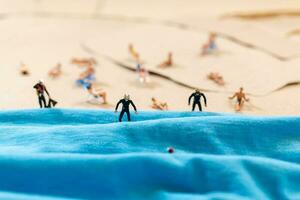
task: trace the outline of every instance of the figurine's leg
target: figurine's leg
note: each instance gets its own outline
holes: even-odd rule
[[[41,97],[42,102],[44,106],[44,108],[48,106],[46,104],[46,100],[43,94]]]
[[[197,104],[199,108],[200,113],[202,111],[202,107],[200,102]]]
[[[42,108],[42,101],[41,97],[38,97],[38,101],[39,101],[40,108]]]
[[[124,114],[124,110],[122,110],[119,117],[119,122],[122,122],[122,119]]]
[[[195,109],[196,104],[197,103],[193,102],[192,109],[193,112]]]
[[[127,117],[129,122],[130,120],[131,122],[131,118],[130,113],[129,111],[126,111]]]

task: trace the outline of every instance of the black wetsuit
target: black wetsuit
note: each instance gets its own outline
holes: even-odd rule
[[[34,85],[35,90],[36,89],[38,97],[38,101],[39,101],[40,108],[47,107],[46,102],[45,95],[44,97],[44,92],[45,92],[49,95],[47,90],[45,86],[43,84],[39,83],[35,84],[37,85]]]
[[[205,106],[207,102],[206,99],[206,98],[204,94],[200,92],[194,92],[189,98],[188,102],[190,105],[190,102],[193,96],[194,98],[192,107],[192,111],[196,110],[195,109],[195,106],[198,105],[199,109],[199,111],[202,111],[201,101],[201,97],[205,98],[204,99]]]
[[[48,104],[46,104],[46,99],[44,95],[45,91],[49,97],[49,94],[46,88],[43,84],[39,83],[38,83],[33,87],[36,89],[38,97],[38,101],[39,101],[40,108],[51,108],[52,106],[54,107],[57,103],[56,101],[50,98],[49,99]]]
[[[125,112],[127,115],[128,121],[131,121],[129,109],[130,104],[132,105],[135,111],[137,111],[136,107],[132,101],[130,100],[121,99],[118,103],[117,102],[116,108],[115,110],[117,111],[119,104],[122,104],[122,108],[119,118],[119,122],[121,122],[124,114]]]

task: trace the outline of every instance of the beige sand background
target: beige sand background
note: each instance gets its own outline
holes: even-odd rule
[[[38,106],[35,93],[32,87],[37,80],[43,79],[53,97],[59,101],[59,107],[78,108],[97,108],[113,109],[115,104],[125,93],[129,93],[140,110],[150,110],[151,96],[168,103],[171,110],[190,110],[187,104],[187,98],[193,90],[162,78],[152,76],[150,84],[142,85],[138,83],[137,74],[120,66],[107,57],[134,69],[135,63],[130,60],[127,48],[129,42],[133,43],[140,54],[146,68],[164,75],[187,85],[205,90],[208,100],[208,107],[204,110],[216,112],[234,112],[233,105],[234,101],[229,101],[228,96],[243,85],[251,100],[245,107],[243,113],[266,115],[300,115],[300,50],[300,34],[289,35],[289,32],[300,28],[300,2],[291,0],[247,0],[243,1],[233,0],[222,1],[180,0],[155,0],[149,1],[127,0],[21,0],[0,0],[0,7],[1,55],[0,64],[0,76],[1,84],[0,109],[34,108]],[[83,89],[76,87],[74,83],[82,69],[70,63],[71,57],[93,57],[100,63],[96,66],[97,85],[107,91],[110,105],[87,104],[88,93]],[[220,53],[203,57],[199,56],[201,45],[206,42],[208,35],[211,30],[218,33],[217,43],[220,49]],[[206,75],[213,71],[219,71],[224,77],[227,86],[221,87],[206,79]],[[168,69],[160,69],[156,66],[164,59],[169,51],[173,51],[176,67]],[[47,73],[59,61],[63,66],[63,75],[57,79],[48,78]],[[32,74],[28,77],[20,76],[18,69],[21,62],[26,63]],[[267,13],[270,17],[261,17]],[[247,16],[240,19],[240,15]]]

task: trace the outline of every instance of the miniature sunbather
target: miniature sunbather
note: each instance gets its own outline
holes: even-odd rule
[[[167,60],[163,62],[158,66],[162,68],[171,67],[173,64],[173,57],[172,52],[169,52]]]
[[[156,98],[153,97],[151,100],[152,100],[152,106],[150,106],[154,109],[161,110],[168,110],[168,106],[166,102],[158,102]]]
[[[90,65],[96,65],[97,63],[97,61],[93,58],[73,58],[71,61],[71,63],[77,65],[81,67],[84,67]]]
[[[208,40],[208,42],[203,45],[202,48],[202,53],[200,54],[204,55],[212,53],[216,50],[217,50],[216,39],[216,35],[217,37],[216,33],[210,33]]]
[[[29,69],[27,67],[24,63],[21,63],[20,70],[21,75],[26,76],[30,75]]]
[[[62,72],[61,69],[61,65],[59,62],[57,65],[48,72],[48,75],[52,78],[56,78],[60,76]]]
[[[83,86],[87,87],[91,82],[95,80],[95,69],[92,64],[88,64],[90,65],[87,65],[86,70],[80,74],[79,79],[76,81],[77,85],[82,86]]]
[[[103,104],[107,104],[107,96],[106,92],[101,89],[95,89],[92,84],[90,84],[86,87],[90,95],[89,100],[90,101],[95,100],[93,99],[99,100],[99,98],[102,98],[103,102]],[[91,97],[93,98],[90,98]]]
[[[139,62],[139,57],[140,59],[139,54],[134,48],[132,44],[130,43],[128,47],[129,53],[134,59],[135,60],[138,62]]]
[[[237,111],[241,111],[243,107],[244,103],[245,100],[247,102],[251,99],[247,98],[246,97],[244,91],[243,93],[243,88],[241,87],[239,91],[235,93],[232,97],[229,97],[229,99],[234,99],[236,97],[237,99],[237,103],[235,109]]]
[[[44,84],[42,80],[38,80],[40,81],[35,85],[34,86],[34,87],[36,90],[38,96],[38,100],[39,102],[40,108],[48,108],[53,107],[58,103],[55,100],[51,99],[50,95]],[[48,104],[46,104],[46,99],[44,95],[45,91],[48,96],[49,100]]]
[[[223,77],[217,72],[210,72],[212,73],[208,74],[207,78],[210,80],[214,81],[215,83],[221,86],[225,85],[225,83]]]
[[[137,110],[136,107],[132,101],[131,99],[130,101],[130,96],[125,94],[123,99],[120,100],[117,104],[115,110],[115,112],[117,112],[119,105],[122,104],[122,108],[119,118],[119,122],[121,122],[124,114],[125,112],[127,115],[128,121],[131,121],[130,113],[129,108],[130,105],[132,105],[134,109],[136,114],[137,114]]]

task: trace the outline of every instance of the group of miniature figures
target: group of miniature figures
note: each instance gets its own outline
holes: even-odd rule
[[[132,43],[131,42],[128,46],[128,48],[129,54],[133,60],[137,63],[136,66],[136,70],[138,74],[140,83],[147,83],[149,80],[149,74],[146,68],[142,65],[142,61],[141,60],[140,55],[136,49],[134,47]],[[204,56],[218,52],[218,49],[216,41],[217,34],[213,32],[209,34],[208,41],[202,46],[201,51],[201,56]],[[222,75],[220,73],[216,72],[212,72],[207,75],[207,79],[212,81],[218,85],[220,86],[224,86],[225,82]],[[174,66],[173,56],[173,52],[169,52],[166,60],[162,61],[161,63],[156,66],[159,68],[164,69],[169,68]]]
[[[54,107],[57,103],[57,101],[53,100],[50,95],[45,85],[42,80],[39,80],[38,83],[33,86],[33,87],[36,91],[40,108],[49,108]],[[134,108],[134,110],[137,115],[137,109],[135,105],[131,99],[130,100],[130,95],[125,94],[123,99],[119,100],[115,108],[115,112],[117,112],[120,104],[122,105],[122,106],[119,118],[119,122],[121,122],[123,118],[124,114],[128,115],[127,116],[128,121],[131,121],[130,108],[129,109],[130,105]],[[192,107],[192,111],[195,111],[196,106],[198,107],[199,111],[202,111],[201,98],[203,97],[205,107],[207,107],[207,100],[205,95],[197,89],[196,88],[195,92],[190,95],[188,99],[188,105],[192,104],[191,103],[192,98],[193,100]],[[246,98],[244,91],[243,93],[243,88],[239,88],[241,89],[233,95],[230,99],[237,98],[237,101],[236,110],[239,111],[243,108],[244,101],[250,101],[248,100],[250,99]],[[153,105],[152,108],[162,110],[166,110],[169,108],[168,107],[167,103],[158,102],[155,98],[152,98]],[[106,102],[106,97],[104,96],[100,93],[98,95],[103,97]],[[47,94],[48,98],[48,104],[45,97],[45,93]],[[91,94],[97,96],[97,94],[98,93],[91,92]],[[87,90],[91,90],[90,84]]]
[[[88,102],[92,102],[96,101],[105,104],[107,103],[107,93],[101,89],[95,87],[93,83],[95,79],[95,66],[97,63],[95,59],[91,58],[88,59],[74,58],[70,62],[85,70],[79,74],[79,78],[75,82],[77,86],[81,86],[86,89],[89,95]],[[54,107],[58,103],[51,98],[42,80],[40,80],[34,87],[36,90],[39,104],[41,108],[49,108]],[[129,44],[128,49],[129,53],[136,63],[137,63],[136,70],[139,76],[139,80],[141,83],[145,83],[149,81],[149,74],[145,67],[142,66],[140,55],[136,50],[132,44]],[[129,95],[124,95],[124,98],[117,103],[115,110],[117,112],[119,105],[122,104],[122,108],[120,114],[119,119],[120,123],[125,113],[126,114],[129,122],[131,120],[129,108],[131,104],[137,114],[136,107]],[[195,111],[196,107],[198,107],[199,111],[202,111],[201,99],[203,98],[205,107],[207,106],[207,100],[205,95],[197,89],[192,93],[188,99],[188,105],[191,105],[191,101],[193,98],[192,107],[192,111]],[[217,50],[216,37],[216,33],[210,33],[207,43],[202,46],[201,53],[202,56],[213,53]],[[246,97],[242,87],[241,89],[228,99],[237,98],[237,103],[235,109],[237,111],[241,111],[245,101],[250,101]],[[206,76],[210,80],[221,86],[225,85],[225,82],[222,76],[217,72],[212,72]],[[155,98],[153,96],[151,108],[159,110],[168,110],[168,104],[165,102],[160,102]],[[59,77],[62,73],[62,65],[59,63],[47,73],[52,79]],[[159,68],[166,68],[174,66],[173,57],[173,53],[169,52],[166,60],[158,65]],[[31,75],[25,64],[21,63],[20,71],[23,76]],[[47,94],[49,100],[46,100],[45,93]]]

